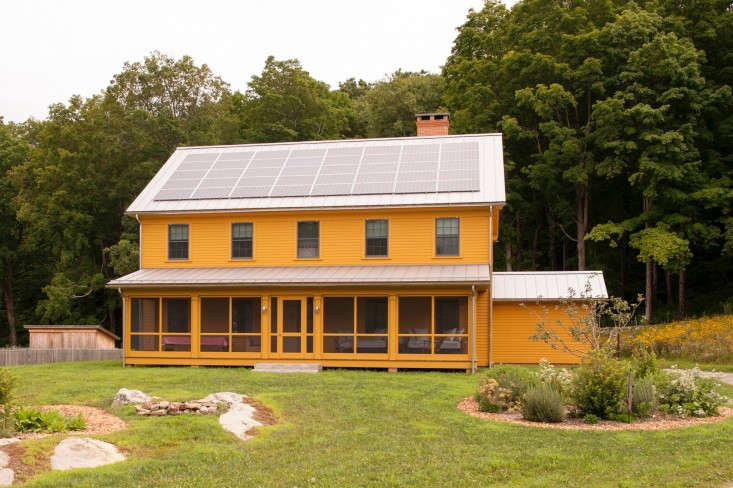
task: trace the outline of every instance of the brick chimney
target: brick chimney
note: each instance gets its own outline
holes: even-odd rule
[[[450,117],[449,113],[425,113],[421,114],[416,114],[417,136],[440,136],[449,135],[450,127]]]

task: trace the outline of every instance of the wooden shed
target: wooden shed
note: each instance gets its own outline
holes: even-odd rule
[[[116,340],[121,339],[108,330],[98,325],[26,325],[25,327],[29,332],[29,348],[34,349],[114,349]]]

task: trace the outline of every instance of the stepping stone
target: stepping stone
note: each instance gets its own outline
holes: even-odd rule
[[[64,470],[95,467],[118,462],[125,460],[125,456],[112,444],[94,439],[79,437],[69,437],[60,442],[56,447],[50,460],[52,469],[57,470]]]
[[[253,371],[258,372],[294,373],[319,373],[322,369],[322,365],[317,363],[271,363],[261,362],[255,364]]]
[[[20,442],[20,438],[10,437],[8,438],[4,438],[0,439],[0,446],[4,446]]]

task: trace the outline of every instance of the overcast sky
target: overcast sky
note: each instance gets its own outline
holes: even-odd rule
[[[3,37],[0,52],[0,114],[7,121],[23,121],[29,117],[46,118],[48,104],[67,101],[72,94],[90,96],[105,88],[126,61],[138,61],[155,49],[174,57],[190,54],[197,63],[206,63],[234,89],[244,89],[251,75],[260,73],[266,57],[271,54],[279,59],[298,58],[311,75],[334,86],[351,76],[372,81],[398,69],[438,71],[449,53],[459,25],[463,23],[469,8],[481,9],[483,0],[333,0],[187,1],[132,0],[115,2],[99,1],[91,2],[12,0],[0,3],[0,31]]]

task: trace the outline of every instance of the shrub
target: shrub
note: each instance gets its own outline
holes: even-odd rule
[[[479,398],[478,402],[479,406],[479,411],[484,412],[495,413],[499,411],[499,407],[493,403],[487,398]]]
[[[521,400],[529,387],[537,384],[537,376],[525,368],[516,366],[501,365],[490,368],[486,376],[479,378],[479,390],[478,394],[479,408],[483,411],[514,411],[519,409]],[[488,406],[493,404],[494,408]]]
[[[659,371],[656,360],[657,358],[655,353],[647,346],[640,344],[635,347],[632,354],[632,361],[634,372],[634,377],[639,379],[648,377],[657,373]]]
[[[70,417],[66,417],[59,412],[54,410],[40,411],[36,409],[21,407],[14,411],[15,426],[15,430],[19,432],[48,432],[52,433],[70,430],[80,430],[84,429],[86,425],[84,419],[80,416]]]
[[[16,380],[14,376],[5,368],[0,368],[0,436],[4,437],[9,435],[13,429],[14,425],[12,410],[14,398],[13,394]]]
[[[528,420],[538,422],[561,422],[564,418],[564,408],[562,395],[548,384],[542,383],[528,390],[521,404],[521,412],[523,417]]]
[[[543,358],[539,363],[540,368],[538,375],[541,382],[550,386],[561,394],[565,398],[569,395],[573,380],[573,376],[571,372],[563,368],[556,368],[547,360]]]
[[[599,417],[593,414],[585,414],[583,418],[583,422],[587,424],[596,424],[600,421]]]
[[[571,394],[574,403],[582,414],[593,414],[601,418],[609,418],[609,416],[618,412],[625,395],[625,387],[630,366],[627,362],[612,358],[609,354],[601,350],[591,352],[589,361],[577,368]]]
[[[639,417],[649,417],[657,407],[657,392],[653,381],[649,376],[635,381],[632,387],[632,412]]]
[[[655,381],[659,394],[659,410],[683,417],[692,416],[701,417],[719,415],[718,407],[730,403],[730,399],[718,393],[718,384],[712,380],[698,376],[699,370],[696,368],[692,370],[677,371],[669,373],[661,373],[655,376]]]

